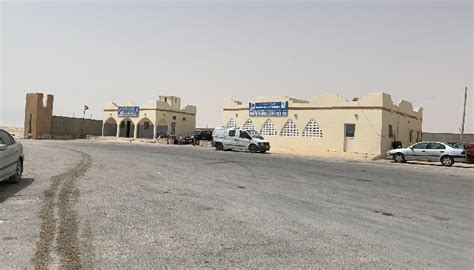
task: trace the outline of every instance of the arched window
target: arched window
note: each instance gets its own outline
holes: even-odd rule
[[[302,136],[305,137],[322,138],[323,136],[323,132],[320,128],[317,122],[313,119],[311,119],[308,123],[303,131]]]
[[[299,136],[299,132],[297,128],[295,123],[290,119],[285,123],[285,124],[280,134],[282,136]]]
[[[227,124],[227,128],[237,128],[237,125],[234,119],[230,119]]]
[[[410,130],[409,135],[409,142],[412,143],[413,141],[413,135],[414,131],[412,130]]]
[[[260,132],[261,135],[266,136],[273,136],[277,135],[277,131],[274,126],[273,122],[269,119],[267,119],[264,124]]]
[[[255,127],[251,119],[248,119],[245,123],[243,127],[244,130],[255,130]]]

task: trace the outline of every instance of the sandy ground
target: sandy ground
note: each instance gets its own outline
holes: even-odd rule
[[[1,129],[5,130],[14,136],[15,138],[22,139],[24,134],[24,130],[23,128],[13,127],[8,127],[0,126],[0,130]]]

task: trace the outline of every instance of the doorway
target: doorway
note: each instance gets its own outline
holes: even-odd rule
[[[354,124],[347,124],[346,122],[345,126],[344,147],[344,152],[353,152],[354,150],[354,145],[355,133],[356,125]]]

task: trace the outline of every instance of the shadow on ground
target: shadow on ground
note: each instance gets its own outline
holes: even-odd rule
[[[23,178],[19,184],[13,183],[8,180],[7,180],[0,182],[0,203],[2,203],[6,200],[11,197],[13,197],[19,192],[34,182],[34,178]]]

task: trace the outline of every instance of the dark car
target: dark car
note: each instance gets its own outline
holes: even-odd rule
[[[192,135],[195,139],[195,140],[200,141],[212,141],[213,139],[213,135],[212,137],[213,130],[211,129],[198,129],[194,131]]]

